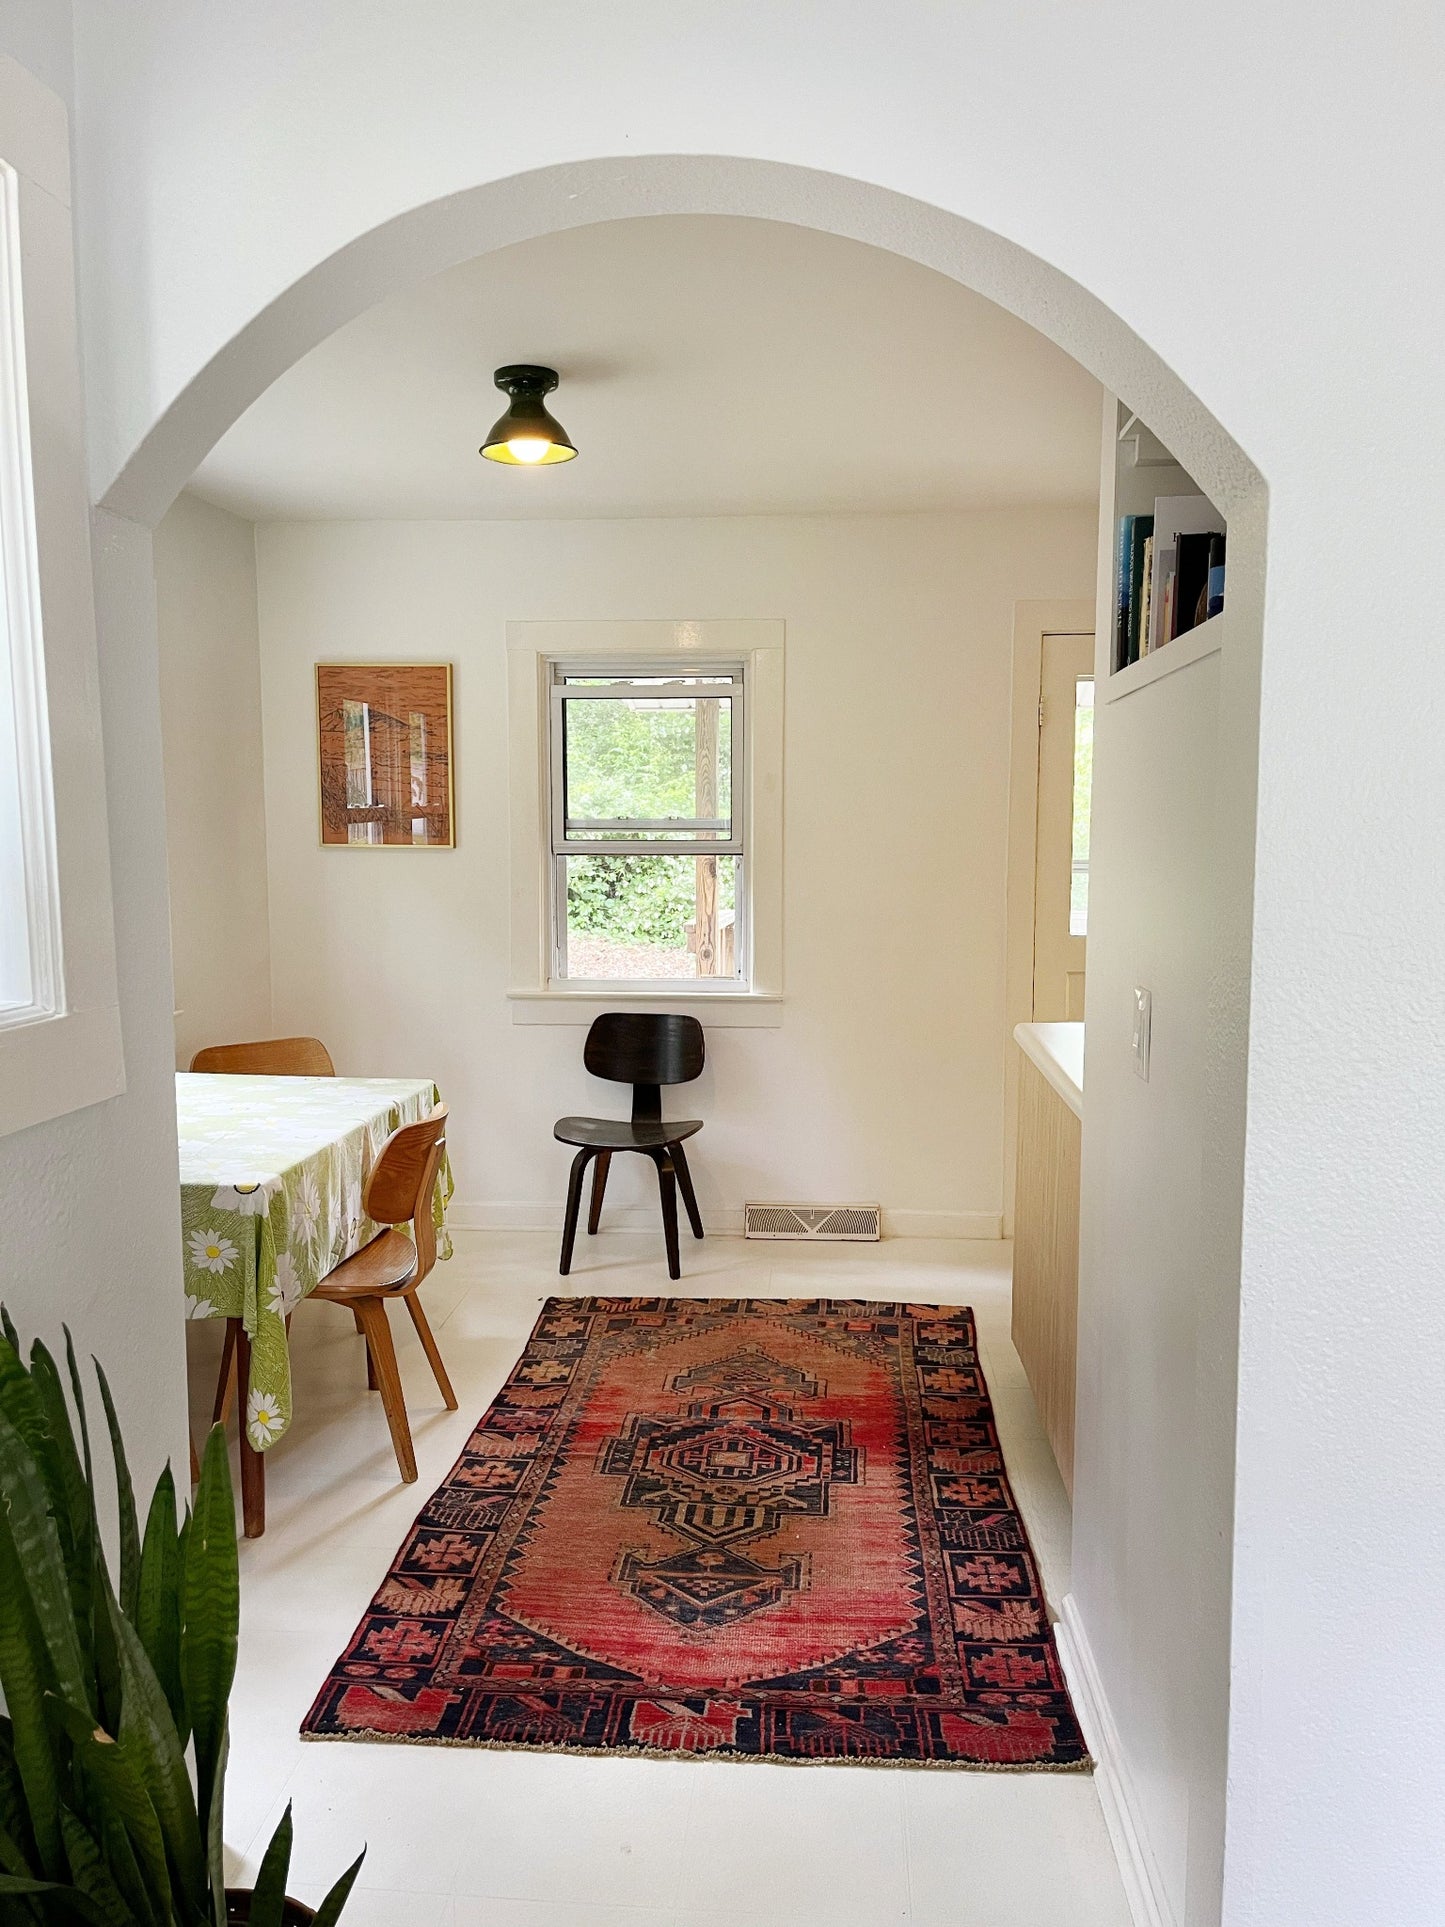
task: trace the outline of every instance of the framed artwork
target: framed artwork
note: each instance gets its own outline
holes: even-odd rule
[[[452,753],[452,665],[359,663],[316,665],[321,844],[360,848],[417,847],[455,847]]]

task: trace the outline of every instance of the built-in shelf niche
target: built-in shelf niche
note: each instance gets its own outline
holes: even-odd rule
[[[1122,695],[1183,667],[1222,646],[1223,608],[1199,621],[1193,619],[1200,585],[1208,586],[1209,536],[1227,537],[1227,521],[1171,451],[1126,404],[1117,403],[1112,431],[1113,490],[1106,699]],[[1227,594],[1227,545],[1222,559],[1215,548],[1216,590]],[[1185,537],[1183,585],[1190,609],[1174,610],[1180,594],[1180,536]]]

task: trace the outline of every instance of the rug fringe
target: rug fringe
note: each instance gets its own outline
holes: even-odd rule
[[[310,1742],[416,1745],[510,1752],[566,1754],[582,1757],[621,1759],[641,1757],[666,1761],[704,1762],[714,1760],[743,1765],[757,1763],[806,1768],[857,1766],[882,1769],[1009,1773],[1092,1774],[1097,1766],[1091,1756],[1075,1762],[994,1762],[953,1759],[916,1760],[859,1755],[809,1757],[732,1751],[726,1748],[677,1749],[638,1745],[592,1746],[571,1742],[520,1742],[409,1733],[382,1733],[360,1728],[346,1732],[318,1732],[300,1729],[300,1739]]]

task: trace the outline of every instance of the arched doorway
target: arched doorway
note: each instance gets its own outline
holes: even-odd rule
[[[153,525],[209,448],[269,384],[323,338],[385,296],[468,258],[561,229],[650,214],[732,214],[816,228],[906,256],[994,300],[1062,346],[1150,423],[1230,517],[1231,601],[1228,645],[1218,664],[1216,790],[1192,855],[1210,879],[1208,996],[1180,1018],[1206,1036],[1207,1076],[1194,1093],[1202,1245],[1169,1284],[1181,1303],[1169,1340],[1198,1370],[1188,1448],[1177,1463],[1149,1462],[1160,1441],[1133,1406],[1149,1364],[1117,1346],[1118,1291],[1103,1278],[1119,1264],[1151,1284],[1165,1266],[1163,1226],[1131,1248],[1118,1234],[1123,1184],[1106,1141],[1086,1123],[1082,1350],[1090,1383],[1084,1399],[1076,1523],[1080,1608],[1101,1690],[1120,1710],[1124,1749],[1169,1746],[1162,1734],[1187,1706],[1209,1708],[1208,1727],[1166,1765],[1187,1805],[1211,1810],[1224,1776],[1229,1648],[1227,1540],[1202,1523],[1227,1521],[1232,1494],[1233,1332],[1237,1291],[1265,495],[1263,478],[1181,381],[1107,308],[1048,264],[959,217],[862,183],[746,159],[608,159],[490,182],[390,221],[318,265],[255,318],[207,365],[161,419],[105,494],[106,508]],[[1198,1522],[1165,1546],[1175,1598],[1192,1604],[1188,1636],[1173,1635],[1180,1671],[1168,1687],[1135,1678],[1134,1652],[1164,1603],[1148,1586],[1117,1610],[1119,1586],[1129,1592],[1127,1542],[1160,1529],[1160,1507]],[[1169,1881],[1216,1885],[1223,1839],[1201,1822],[1169,1871]],[[1136,714],[1123,706],[1098,737],[1101,767],[1111,755],[1108,731],[1132,736]],[[1120,924],[1117,963],[1101,977],[1124,980],[1131,934]],[[1099,1063],[1117,1047],[1100,1028]],[[1206,1274],[1215,1287],[1201,1297],[1194,1286]],[[1167,1639],[1152,1656],[1165,1664]]]

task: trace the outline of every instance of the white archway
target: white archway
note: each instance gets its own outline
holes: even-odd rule
[[[906,256],[990,298],[1049,337],[1146,418],[1229,516],[1259,489],[1261,477],[1237,444],[1163,361],[1106,306],[1046,261],[963,217],[866,182],[775,162],[729,157],[641,156],[600,159],[498,179],[421,206],[378,226],[318,264],[234,335],[168,408],[102,495],[101,507],[153,526],[212,446],[259,394],[311,348],[383,298],[467,259],[565,228],[649,215],[714,214],[745,216],[819,229]]]
[[[1219,763],[1213,822],[1215,943],[1207,1024],[1210,1066],[1201,1125],[1204,1247],[1197,1262],[1225,1286],[1200,1326],[1199,1447],[1182,1502],[1199,1523],[1185,1590],[1209,1627],[1208,1635],[1184,1640],[1186,1680],[1161,1724],[1188,1706],[1201,1728],[1181,1769],[1191,1813],[1188,1883],[1207,1897],[1190,1916],[1204,1919],[1221,1882],[1230,1664],[1230,1575],[1239,1258],[1242,1203],[1266,499],[1264,477],[1179,377],[1113,312],[1075,281],[1009,240],[955,214],[865,182],[779,163],[741,158],[653,156],[606,158],[490,181],[399,215],[336,251],[259,312],[203,367],[137,447],[103,497],[102,507],[145,528],[155,525],[210,449],[259,395],[310,349],[377,302],[465,260],[558,230],[650,215],[739,215],[821,230],[905,256],[985,296],[1045,334],[1142,415],[1228,516],[1230,525],[1230,628],[1219,671]],[[1087,1456],[1080,1461],[1079,1544],[1096,1535],[1095,1576],[1119,1550],[1101,1525],[1118,1496],[1101,1476],[1091,1488]],[[1107,1671],[1128,1639],[1119,1631],[1099,1656]]]

